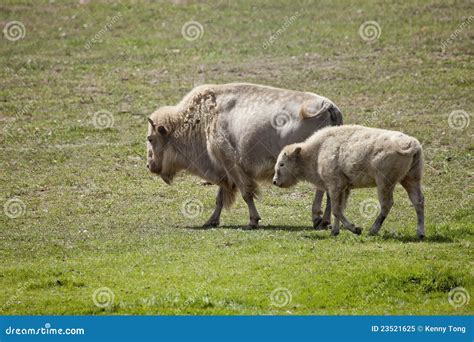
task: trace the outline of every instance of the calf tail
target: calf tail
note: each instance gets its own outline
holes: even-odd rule
[[[403,155],[414,155],[421,151],[421,146],[419,142],[415,138],[409,137],[405,137],[398,141],[398,147],[397,152]]]
[[[328,109],[327,109],[330,114],[331,124],[331,126],[338,126],[343,125],[343,117],[341,112],[338,107],[333,104],[331,104]]]
[[[424,159],[423,152],[420,144],[418,142],[418,148],[415,152],[413,156],[412,162],[410,168],[409,173],[412,178],[417,180],[421,180],[423,171]]]

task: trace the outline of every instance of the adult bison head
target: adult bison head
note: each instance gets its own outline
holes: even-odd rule
[[[171,136],[169,115],[172,107],[162,107],[153,113],[148,120],[147,147],[147,163],[146,165],[150,172],[160,175],[163,180],[168,184],[171,184],[171,182],[178,170],[175,165],[173,156],[174,152],[171,143]]]

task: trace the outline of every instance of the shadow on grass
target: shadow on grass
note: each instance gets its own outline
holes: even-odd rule
[[[318,232],[322,234],[314,234],[310,236],[304,236],[307,238],[318,240],[328,239],[331,238],[336,239],[339,237],[334,237],[330,235],[330,229],[326,230],[316,230],[310,226],[296,225],[266,225],[251,229],[248,229],[246,225],[222,225],[217,227],[187,226],[182,228],[186,229],[197,230],[222,229],[235,229],[252,232],[251,231],[269,230],[278,231],[301,232],[303,231],[308,232]],[[370,239],[365,241],[397,241],[406,243],[413,242],[436,243],[451,243],[455,241],[451,238],[443,235],[435,234],[426,236],[421,242],[415,235],[394,235],[387,234],[371,237],[365,236]],[[340,233],[344,233],[343,228]]]
[[[270,230],[281,231],[295,231],[293,232],[302,231],[316,231],[310,226],[305,226],[299,225],[301,226],[291,225],[286,226],[284,225],[264,225],[256,227],[257,228],[248,229],[246,225],[220,225],[222,226],[207,228],[209,227],[195,226],[188,226],[184,228],[188,229],[197,230],[220,229],[236,229],[248,231]]]
[[[389,241],[394,240],[392,241],[408,242],[422,242],[443,243],[452,243],[454,240],[451,238],[446,236],[435,234],[433,235],[429,235],[425,237],[422,241],[419,240],[419,238],[413,235],[404,235],[402,236],[386,235],[381,236],[379,237],[385,241]]]

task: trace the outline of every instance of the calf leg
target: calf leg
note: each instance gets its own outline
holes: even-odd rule
[[[362,231],[361,227],[357,227],[353,224],[343,215],[343,211],[348,197],[350,192],[349,189],[333,189],[330,191],[331,207],[333,213],[336,218],[341,221],[345,228],[349,230],[355,234],[360,235]]]
[[[326,192],[327,199],[326,200],[326,207],[323,216],[323,220],[322,224],[324,229],[326,229],[331,223],[331,205],[329,192]]]
[[[324,193],[324,192],[318,189],[315,191],[315,195],[312,206],[312,214],[313,228],[318,229],[319,229],[319,227],[322,222],[322,217],[321,219],[322,211],[321,209],[322,205],[322,201]]]
[[[417,216],[417,234],[418,238],[422,239],[425,237],[424,218],[424,196],[421,190],[421,184],[419,179],[415,179],[405,178],[401,183],[407,192],[410,199],[415,209]]]
[[[382,224],[387,216],[390,210],[393,205],[393,197],[394,185],[378,185],[377,192],[378,190],[378,197],[381,208],[380,212],[372,226],[369,232],[369,235],[376,235],[380,229]]]
[[[326,209],[323,214],[321,209],[322,205],[322,201],[324,194],[324,192],[318,189],[315,193],[312,209],[313,228],[318,230],[325,229],[330,225],[331,208],[329,194],[327,193]],[[324,215],[321,217],[322,214]]]

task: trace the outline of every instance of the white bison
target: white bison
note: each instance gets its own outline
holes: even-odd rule
[[[405,189],[417,213],[417,236],[421,239],[425,236],[424,223],[424,199],[421,189],[421,181],[423,169],[423,157],[422,148],[418,140],[399,132],[366,127],[354,125],[326,128],[315,133],[304,142],[289,145],[282,150],[275,165],[275,172],[273,184],[282,187],[288,187],[296,184],[298,180],[305,180],[313,184],[318,188],[329,192],[332,210],[336,219],[331,235],[339,235],[339,220],[349,230],[357,234],[361,234],[361,228],[355,226],[345,217],[343,212],[351,189],[369,187],[377,187],[378,196],[381,211],[371,228],[369,234],[376,234],[389,212],[393,204],[393,193],[395,185],[399,182]]]
[[[282,148],[289,144],[302,141],[323,127],[342,124],[342,114],[336,105],[326,98],[312,93],[287,90],[254,84],[237,83],[220,85],[202,85],[195,88],[189,93],[175,106],[164,106],[155,111],[149,119],[147,150],[147,166],[151,172],[158,174],[168,185],[179,170],[187,170],[214,184],[219,186],[215,210],[204,226],[218,226],[222,208],[230,206],[235,198],[236,190],[240,191],[249,209],[250,217],[249,228],[257,227],[260,218],[254,203],[254,198],[258,191],[257,181],[264,180],[271,181],[275,161]],[[330,206],[328,205],[322,218],[321,204],[323,192],[317,190],[313,205],[313,223],[316,228],[326,226],[330,220]]]

